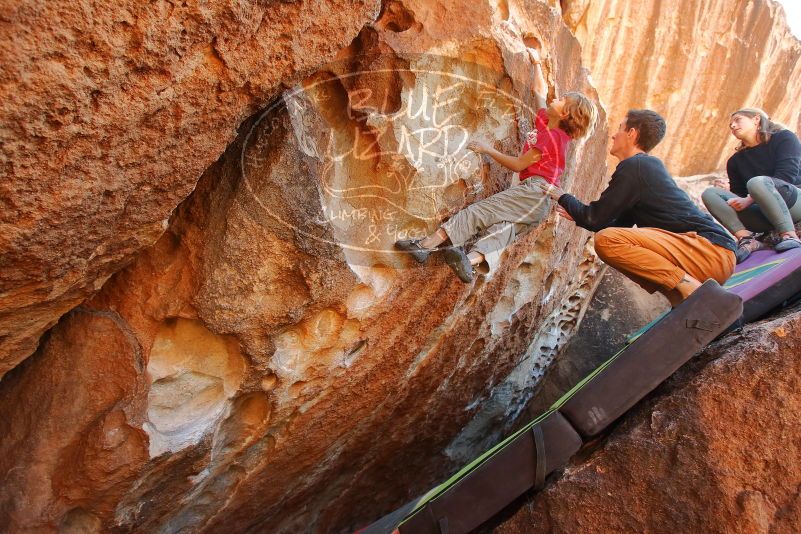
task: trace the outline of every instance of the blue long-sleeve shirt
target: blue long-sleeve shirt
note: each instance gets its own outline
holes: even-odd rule
[[[715,244],[732,250],[736,248],[734,240],[712,217],[700,210],[684,191],[680,189],[659,159],[643,152],[620,162],[612,176],[608,186],[596,200],[586,205],[571,195],[563,193],[558,202],[570,215],[578,225],[591,231],[597,231],[610,226],[628,227],[632,226],[658,228],[676,233],[696,232]]]

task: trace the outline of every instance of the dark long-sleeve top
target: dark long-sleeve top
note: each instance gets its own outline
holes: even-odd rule
[[[591,231],[598,231],[609,226],[626,227],[635,226],[657,228],[676,233],[695,232],[715,244],[732,250],[736,249],[734,241],[728,233],[707,214],[701,211],[675,182],[660,159],[642,152],[620,162],[613,174],[607,188],[603,191],[598,199],[586,205],[570,194],[563,194],[558,202],[570,215],[578,225]]]
[[[727,165],[727,171],[730,183],[730,190],[739,196],[744,197],[749,194],[746,185],[747,181],[756,176],[767,176],[779,179],[797,186],[801,185],[801,143],[796,135],[791,131],[786,129],[773,134],[767,143],[763,143],[753,147],[742,149],[729,158]]]

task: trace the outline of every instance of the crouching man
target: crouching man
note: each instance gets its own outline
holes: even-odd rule
[[[543,189],[558,202],[557,210],[560,215],[595,233],[595,249],[601,259],[627,276],[651,293],[658,291],[665,295],[674,308],[710,277],[722,285],[731,275],[735,266],[735,242],[727,232],[708,215],[702,212],[677,185],[660,159],[648,154],[664,137],[666,126],[663,118],[652,110],[630,110],[613,135],[610,153],[620,160],[607,188],[598,199],[587,205],[556,187],[544,185]]]

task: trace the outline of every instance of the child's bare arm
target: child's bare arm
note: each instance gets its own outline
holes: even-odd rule
[[[495,149],[486,143],[479,141],[473,141],[468,144],[467,148],[479,154],[486,154],[505,167],[515,172],[520,172],[540,159],[541,155],[538,149],[533,148],[518,156],[511,156],[503,153]]]
[[[535,73],[534,74],[533,87],[535,102],[537,109],[545,108],[548,91],[548,87],[541,66],[541,57],[538,51],[532,48],[528,48],[529,54],[530,57],[534,66]]]

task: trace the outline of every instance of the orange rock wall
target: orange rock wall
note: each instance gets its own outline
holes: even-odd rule
[[[731,112],[746,106],[764,108],[773,119],[781,121],[797,132],[801,131],[801,86],[798,82],[801,74],[801,43],[790,32],[779,4],[772,0],[684,0],[680,2],[609,0],[566,0],[562,3],[565,21],[582,44],[582,55],[607,110],[612,132],[629,108],[651,108],[663,115],[669,125],[666,137],[653,153],[663,159],[672,173],[678,176],[702,174],[721,169],[734,150],[735,141],[728,131],[728,119]]]

